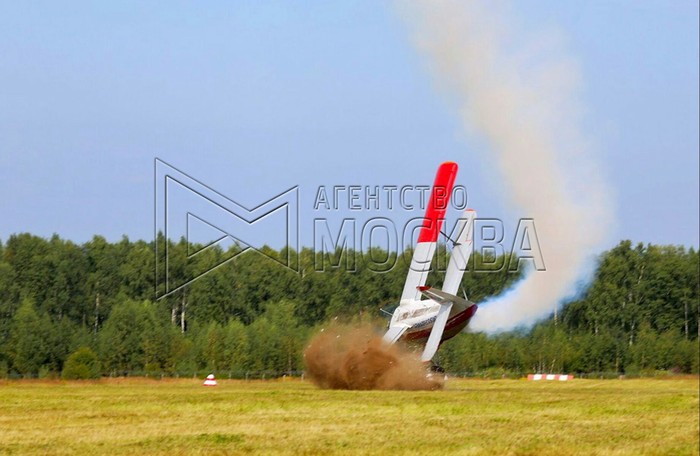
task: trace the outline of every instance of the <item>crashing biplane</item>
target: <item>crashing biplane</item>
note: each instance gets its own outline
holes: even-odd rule
[[[421,357],[423,362],[430,362],[442,342],[453,337],[465,328],[477,310],[477,305],[467,299],[456,296],[473,247],[473,235],[476,213],[470,209],[466,210],[463,217],[459,219],[455,231],[458,235],[452,241],[453,247],[441,291],[425,285],[436,249],[439,236],[452,191],[458,168],[455,162],[445,162],[440,165],[437,173],[413,255],[399,304],[393,312],[388,330],[382,339],[389,345],[401,340],[414,344],[425,344]]]

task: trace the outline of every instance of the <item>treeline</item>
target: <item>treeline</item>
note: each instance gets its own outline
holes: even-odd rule
[[[519,375],[529,372],[553,372],[646,375],[660,371],[680,373],[698,373],[700,347],[698,343],[700,303],[700,258],[697,250],[674,246],[634,245],[629,241],[624,241],[601,256],[591,286],[577,299],[570,302],[557,314],[526,331],[517,331],[490,337],[480,334],[466,334],[445,344],[440,354],[445,368],[470,374]]]
[[[82,246],[55,236],[49,239],[18,233],[0,245],[0,376],[41,376],[92,377],[102,375],[191,375],[213,372],[226,376],[274,376],[303,370],[302,351],[309,337],[330,321],[360,321],[387,324],[378,308],[397,303],[408,268],[410,251],[398,255],[381,251],[318,253],[308,249],[237,253],[236,246],[226,251],[159,239],[158,256],[155,243],[126,239],[111,244],[98,235]],[[560,312],[531,329],[497,335],[463,334],[444,344],[437,361],[448,370],[476,375],[520,375],[530,372],[564,372],[651,373],[658,370],[698,373],[698,251],[681,247],[638,245],[625,241],[601,256],[592,285]],[[485,258],[476,254],[462,284],[476,303],[501,293],[521,276],[507,267],[511,258]],[[440,284],[442,273],[430,274],[431,284]],[[298,271],[279,265],[291,259]],[[167,275],[163,269],[167,252]]]

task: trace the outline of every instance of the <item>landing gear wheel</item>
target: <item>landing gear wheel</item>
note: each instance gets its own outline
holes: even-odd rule
[[[445,371],[442,367],[435,364],[431,364],[430,369],[431,372],[438,373],[445,373]]]

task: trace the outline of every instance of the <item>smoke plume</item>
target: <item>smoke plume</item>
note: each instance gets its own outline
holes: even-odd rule
[[[508,20],[508,5],[502,2],[470,0],[465,2],[414,0],[397,5],[411,28],[416,46],[424,54],[437,83],[459,110],[464,128],[469,132],[481,135],[488,145],[487,160],[494,164],[502,179],[502,190],[509,203],[515,205],[522,215],[534,219],[546,271],[531,271],[511,289],[502,295],[481,305],[471,324],[471,329],[490,332],[505,330],[532,323],[548,315],[566,298],[574,294],[579,281],[584,280],[592,267],[591,254],[600,249],[605,233],[611,226],[610,194],[591,155],[591,148],[580,133],[576,95],[579,73],[574,61],[564,52],[559,34],[549,32],[533,36],[522,34]]]
[[[318,387],[334,389],[367,390],[373,389],[386,390],[433,390],[442,388],[442,382],[437,378],[427,378],[426,368],[417,356],[404,350],[398,345],[386,346],[377,334],[368,326],[357,327],[337,326],[322,331],[312,339],[304,354],[307,375]]]

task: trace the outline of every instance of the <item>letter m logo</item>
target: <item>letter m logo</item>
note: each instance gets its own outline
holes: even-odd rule
[[[154,216],[156,260],[155,258],[156,299],[162,298],[186,286],[195,280],[250,250],[293,270],[298,272],[299,222],[298,186],[293,187],[252,208],[240,204],[156,157],[154,168],[155,211]]]

